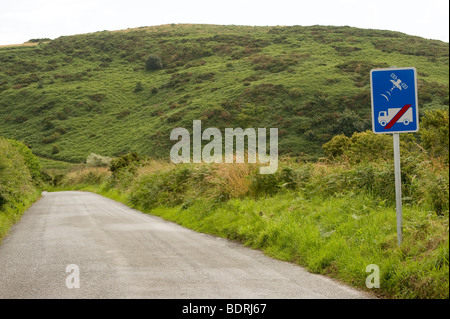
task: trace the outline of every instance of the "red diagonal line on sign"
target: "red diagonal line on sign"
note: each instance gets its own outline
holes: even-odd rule
[[[404,114],[411,106],[411,104],[408,104],[401,108],[400,110],[391,120],[385,127],[384,129],[390,129]]]

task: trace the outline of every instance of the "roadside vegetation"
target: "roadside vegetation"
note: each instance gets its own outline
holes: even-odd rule
[[[0,178],[0,239],[4,237],[12,225],[39,195],[40,191],[77,190],[94,191],[138,209],[196,230],[239,241],[273,257],[299,264],[316,273],[324,274],[386,298],[449,298],[449,115],[449,44],[440,41],[428,40],[395,32],[344,27],[255,27],[200,25],[167,25],[110,32],[105,31],[53,39],[31,39],[34,46],[0,47],[0,137]],[[168,161],[171,146],[170,133],[176,126],[192,130],[192,120],[201,120],[203,128],[278,128],[280,163],[276,174],[260,175],[257,164],[173,164]],[[371,68],[413,66],[417,69],[421,127],[417,134],[401,134],[404,241],[401,247],[397,247],[392,136],[371,133],[369,72]],[[381,270],[380,289],[365,288],[366,265],[377,264]]]
[[[7,234],[11,226],[19,220],[25,210],[37,199],[40,194],[39,188],[43,187],[41,173],[41,166],[39,161],[32,153],[27,146],[20,142],[0,137],[0,242]]]
[[[92,191],[122,202],[132,207],[199,231],[239,241],[250,247],[262,250],[270,256],[299,264],[316,273],[325,274],[354,286],[387,298],[449,298],[449,224],[448,111],[426,112],[419,134],[403,134],[401,138],[404,236],[401,248],[397,244],[392,136],[374,134],[370,131],[355,133],[349,138],[338,134],[323,146],[326,156],[319,161],[296,161],[294,157],[281,160],[277,173],[269,175],[259,175],[258,164],[173,164],[130,153],[107,161],[102,165],[80,165],[63,176],[50,190],[78,189]],[[366,267],[371,264],[378,265],[381,273],[379,289],[366,289]],[[435,142],[418,144],[432,137]]]

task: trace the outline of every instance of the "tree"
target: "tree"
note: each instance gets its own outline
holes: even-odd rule
[[[163,68],[163,64],[160,57],[159,56],[155,54],[150,54],[152,55],[149,55],[146,61],[146,68],[148,71],[161,69]]]

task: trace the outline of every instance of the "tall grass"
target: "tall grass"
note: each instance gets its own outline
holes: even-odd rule
[[[260,175],[256,164],[182,164],[176,165],[153,160],[144,160],[122,168],[122,174],[108,175],[106,171],[90,168],[71,173],[65,180],[65,187],[72,185],[84,185],[81,189],[97,192],[123,202],[142,211],[162,217],[198,231],[212,234],[239,241],[248,246],[262,250],[269,255],[284,260],[298,263],[313,272],[328,275],[359,288],[375,293],[378,297],[397,298],[448,298],[449,281],[448,276],[448,167],[437,160],[429,160],[409,167],[406,160],[403,179],[404,197],[404,237],[402,247],[397,247],[395,200],[393,185],[393,162],[380,161],[351,164],[344,161],[308,163],[297,163],[291,160],[281,161],[277,172],[272,175]],[[380,267],[381,288],[369,290],[365,287],[366,267],[371,263]],[[92,173],[98,177],[96,186],[85,186],[92,182]]]

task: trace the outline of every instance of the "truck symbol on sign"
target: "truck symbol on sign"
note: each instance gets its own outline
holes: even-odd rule
[[[387,112],[383,111],[379,112],[378,121],[381,126],[386,126],[394,117],[401,109],[402,108],[389,108]],[[403,122],[404,125],[408,125],[411,122],[413,122],[413,115],[412,108],[410,108],[398,119],[397,123]]]

